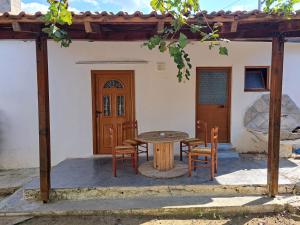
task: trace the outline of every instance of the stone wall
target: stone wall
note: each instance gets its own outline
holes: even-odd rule
[[[269,110],[270,96],[269,94],[265,94],[255,101],[248,109],[245,114],[244,121],[244,125],[251,138],[251,146],[249,146],[249,151],[253,153],[267,153],[268,149],[268,138],[269,116]],[[287,95],[283,95],[282,100],[281,132],[280,153],[280,157],[288,157],[292,156],[292,151],[300,146],[300,133],[295,133],[291,132],[297,127],[300,126],[300,110],[292,99]]]

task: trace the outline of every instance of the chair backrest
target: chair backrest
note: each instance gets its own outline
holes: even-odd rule
[[[196,121],[196,126],[197,130],[198,138],[200,138],[200,132],[203,131],[204,133],[204,140],[205,146],[207,146],[208,140],[208,127],[206,122],[199,120]]]
[[[135,138],[138,136],[138,122],[136,121],[127,121],[122,124],[122,140],[134,139]]]
[[[213,155],[216,151],[217,153],[218,147],[218,134],[219,128],[217,127],[215,127],[211,129],[211,145],[212,153]]]

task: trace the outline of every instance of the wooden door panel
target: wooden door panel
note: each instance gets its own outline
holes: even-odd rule
[[[102,152],[108,154],[110,153],[111,145],[111,140],[109,136],[110,135],[106,135],[104,134],[109,134],[109,129],[112,128],[113,128],[113,124],[109,123],[107,124],[103,124],[101,127],[101,135],[99,136],[104,137],[100,139],[101,143],[100,141],[100,146],[102,146]]]
[[[126,121],[132,121],[135,119],[134,112],[134,108],[133,71],[94,71],[93,73],[95,85],[94,90],[94,102],[96,114],[96,132],[93,137],[96,137],[94,154],[111,154],[111,142],[109,134],[109,128],[115,129],[115,140],[117,140],[117,144],[122,144],[122,124]]]
[[[231,76],[229,68],[197,68],[197,81],[196,92],[197,96],[196,101],[196,120],[201,120],[207,122],[209,131],[215,126],[219,126],[219,142],[230,142],[230,110]],[[204,137],[204,132],[196,130],[196,134],[202,138]]]

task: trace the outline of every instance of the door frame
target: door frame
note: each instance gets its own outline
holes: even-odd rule
[[[132,110],[132,120],[135,121],[136,117],[135,96],[135,71],[133,70],[91,70],[91,82],[92,102],[92,115],[93,143],[93,155],[106,155],[104,154],[98,154],[97,150],[99,146],[98,139],[99,134],[97,132],[97,126],[96,105],[96,75],[100,75],[115,74],[127,72],[130,74],[131,81],[130,79],[131,86],[132,106],[131,112]]]
[[[226,67],[226,66],[222,67],[196,67],[196,79],[195,92],[196,96],[195,101],[195,123],[196,125],[197,117],[197,111],[198,113],[197,107],[198,109],[197,104],[199,99],[198,92],[199,79],[198,72],[205,70],[208,71],[213,71],[224,70],[228,72],[228,91],[227,95],[228,101],[228,114],[227,118],[228,124],[227,123],[228,129],[228,134],[227,132],[228,138],[228,143],[231,143],[231,104],[232,98],[231,100],[232,88],[232,67],[230,66]],[[197,136],[197,128],[195,125],[195,133]],[[210,137],[210,132],[207,136]],[[209,142],[210,140],[210,138],[209,138]]]

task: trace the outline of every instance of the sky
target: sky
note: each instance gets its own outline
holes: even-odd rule
[[[149,4],[150,0],[69,0],[70,4],[70,9],[75,12],[90,11],[105,11],[112,12],[125,11],[130,13],[137,11],[141,11],[145,13],[152,11]],[[223,10],[228,11],[250,10],[257,9],[258,5],[258,0],[200,0],[200,4],[201,8],[210,12],[213,11]],[[43,12],[47,11],[47,0],[22,0],[22,10],[31,13],[38,11],[42,11]],[[295,7],[300,10],[300,3]]]

